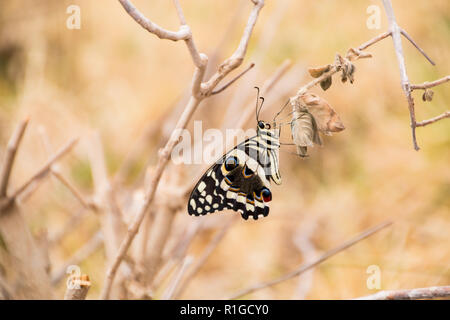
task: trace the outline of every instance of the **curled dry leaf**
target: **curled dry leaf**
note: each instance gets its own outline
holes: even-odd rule
[[[309,68],[308,71],[313,78],[317,78],[330,71],[332,66],[333,65],[328,64],[323,66]],[[324,91],[328,89],[331,86],[332,82],[332,76],[330,76],[320,81],[320,85],[321,87]]]
[[[315,94],[310,92],[307,92],[300,96],[301,101],[306,105],[307,110],[311,113],[314,118],[317,125],[318,130],[323,133],[329,135],[334,132],[339,132],[345,129],[345,127],[342,122],[339,116],[336,112],[326,100],[320,97]]]
[[[292,114],[291,131],[293,141],[297,148],[297,154],[302,157],[307,157],[307,147],[313,146],[314,144],[323,145],[319,133],[320,132],[329,135],[333,132],[338,132],[344,130],[345,128],[337,113],[335,111],[326,100],[310,92],[306,92],[295,101],[294,109]]]
[[[332,77],[330,76],[326,78],[320,82],[321,89],[322,88],[325,92],[332,84]]]
[[[426,102],[428,102],[432,101],[434,93],[431,89],[426,89],[423,94],[422,96],[422,100]]]
[[[341,71],[341,78],[342,82],[346,82],[348,78],[350,83],[354,83],[354,77],[355,67],[353,63],[347,58],[343,58],[340,54],[336,54],[335,63],[336,68]]]
[[[331,70],[331,66],[329,63],[328,65],[317,67],[313,67],[308,69],[308,71],[313,78],[317,78],[321,76],[323,74],[330,71]]]

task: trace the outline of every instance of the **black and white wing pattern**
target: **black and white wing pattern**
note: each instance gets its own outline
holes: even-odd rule
[[[228,152],[205,172],[191,193],[188,204],[188,214],[197,216],[228,209],[239,212],[246,221],[250,215],[256,220],[260,216],[267,216],[269,212],[268,202],[271,202],[270,179],[277,184],[281,184],[281,179],[278,168],[279,134],[278,130],[270,130],[258,125],[258,134],[246,140]]]

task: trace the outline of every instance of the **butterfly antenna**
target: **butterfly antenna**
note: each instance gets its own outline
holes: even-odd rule
[[[256,110],[255,108],[256,114],[256,119],[257,123],[259,121],[258,116],[258,109],[259,95],[260,91],[259,87],[256,86],[253,88],[257,89],[257,93],[256,106]]]
[[[259,116],[265,100],[264,97],[259,97],[259,98],[261,101],[260,107],[257,113],[257,119],[259,119]]]
[[[278,117],[289,103],[290,102],[290,98],[286,103],[281,109],[275,116],[273,119],[274,124],[277,117]]]

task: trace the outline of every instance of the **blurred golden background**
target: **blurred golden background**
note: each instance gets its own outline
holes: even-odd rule
[[[324,146],[311,148],[310,157],[304,160],[286,152],[280,152],[280,169],[284,184],[272,187],[273,198],[270,215],[257,221],[239,220],[226,235],[181,297],[189,299],[222,298],[250,285],[282,275],[370,227],[389,219],[394,221],[393,225],[320,265],[312,271],[273,287],[256,292],[247,298],[266,299],[345,299],[375,293],[366,286],[368,266],[377,264],[381,271],[381,289],[400,289],[449,284],[450,280],[450,169],[450,141],[449,120],[444,120],[417,130],[420,152],[414,151],[411,140],[407,103],[401,88],[399,72],[392,41],[388,38],[368,49],[374,58],[356,61],[356,79],[353,85],[337,81],[324,93],[319,87],[312,90],[329,101],[339,114],[346,128],[343,132],[324,138]],[[57,0],[28,1],[19,0],[0,2],[0,133],[2,156],[10,135],[19,121],[29,116],[30,123],[19,151],[12,175],[12,186],[17,186],[34,172],[49,157],[40,136],[44,128],[55,150],[73,136],[81,140],[69,157],[61,161],[61,170],[88,198],[94,191],[87,144],[93,131],[100,132],[109,176],[118,179],[123,190],[142,187],[146,165],[156,163],[158,148],[162,146],[174,127],[189,88],[194,67],[184,43],[161,40],[141,28],[123,9],[117,1]],[[269,119],[298,88],[310,80],[305,68],[333,62],[335,53],[345,54],[348,48],[355,47],[387,30],[387,21],[381,1],[319,1],[267,0],[256,24],[242,68],[255,61],[255,67],[223,93],[202,102],[192,120],[206,120],[202,128],[221,128],[221,121],[226,115],[229,126],[238,121],[240,108],[247,103],[254,104],[255,86],[261,86],[287,58],[293,65],[267,97],[263,118]],[[397,20],[437,64],[432,67],[408,41],[403,41],[407,70],[412,83],[435,80],[448,74],[450,69],[450,3],[445,0],[418,1],[392,0]],[[210,56],[209,73],[214,72],[219,64],[233,52],[238,43],[252,6],[249,0],[214,1],[180,1],[199,50]],[[48,179],[20,205],[34,235],[46,230],[50,237],[59,231],[81,207],[69,191],[53,179]],[[49,250],[52,268],[57,269],[99,229],[99,217],[90,212]],[[172,1],[133,0],[134,5],[151,20],[167,29],[178,30],[179,23]],[[430,118],[448,110],[450,99],[448,83],[436,88],[433,102],[422,102],[420,92],[414,92],[418,121]],[[104,281],[105,261],[103,249],[98,249],[79,265],[93,282],[88,298],[97,299]],[[191,217],[185,213],[177,215],[173,227],[175,234],[197,219],[208,219],[216,223],[236,213],[227,212],[200,218]],[[66,29],[67,8],[71,3],[81,7],[81,30]],[[206,229],[195,238],[188,252],[194,257],[199,255],[214,234]],[[381,29],[368,30],[366,8],[373,4],[381,7]],[[170,164],[168,170],[184,170],[187,183],[199,176],[199,166],[178,167]],[[64,279],[57,284],[55,296],[62,296],[65,289]]]

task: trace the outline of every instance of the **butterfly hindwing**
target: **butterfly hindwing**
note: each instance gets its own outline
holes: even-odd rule
[[[221,163],[216,163],[208,169],[192,191],[189,199],[188,208],[188,213],[191,215],[203,215],[217,211],[223,210],[227,208],[224,201],[226,193],[219,188],[220,182],[223,178],[220,169]]]
[[[269,184],[265,169],[259,164],[258,158],[245,151],[245,146],[252,141],[253,137],[240,144],[226,154],[212,166],[207,170],[195,187],[190,196],[188,206],[188,211],[190,215],[202,215],[226,209],[230,209],[240,213],[245,220],[250,216],[257,220],[259,215],[267,216],[269,212],[269,208],[266,202],[271,200],[266,197],[270,195]]]

